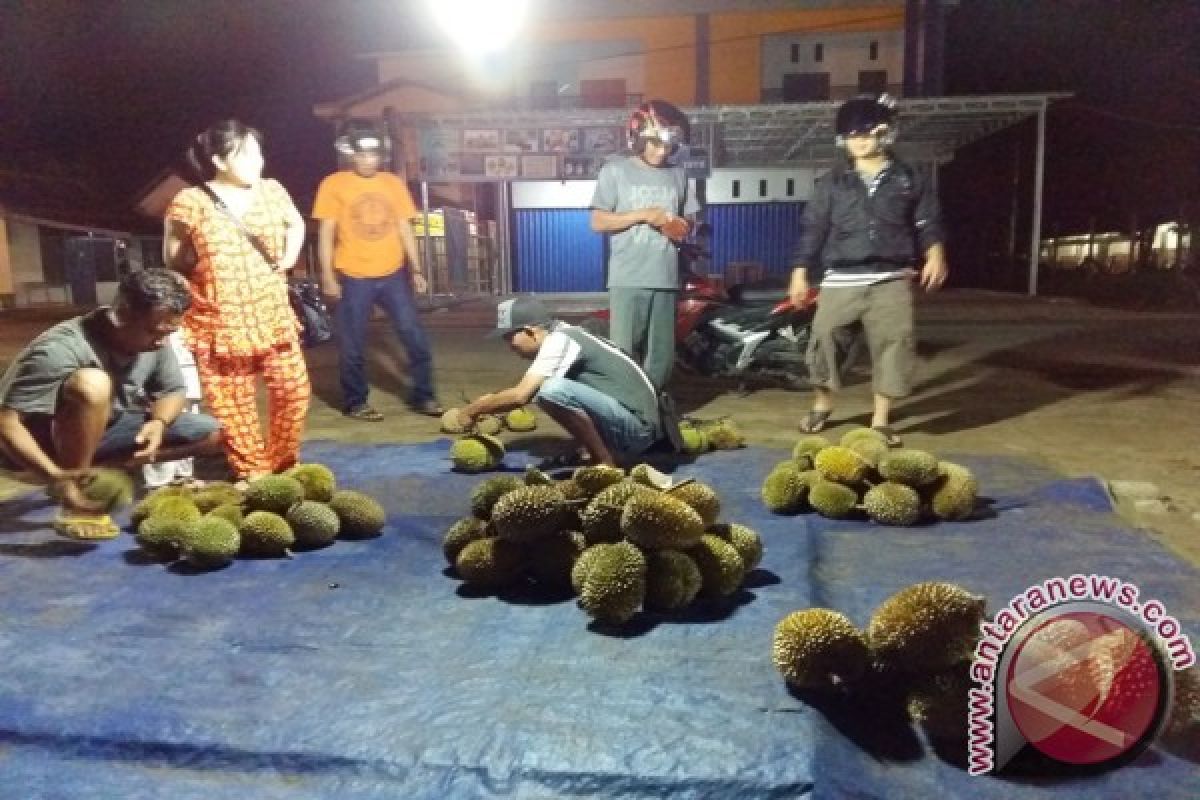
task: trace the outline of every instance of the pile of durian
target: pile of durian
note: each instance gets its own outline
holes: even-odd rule
[[[517,433],[533,432],[537,427],[537,418],[533,411],[526,408],[515,408],[502,416],[486,414],[476,418],[473,425],[464,428],[459,422],[459,409],[453,408],[445,412],[441,420],[441,432],[461,436],[452,444],[450,456],[456,471],[468,473],[477,473],[498,469],[503,462],[506,448],[497,435],[504,429]]]
[[[160,561],[182,560],[197,569],[221,568],[240,555],[275,557],[291,555],[293,551],[314,549],[331,544],[336,539],[366,539],[380,535],[386,521],[383,506],[373,498],[359,491],[337,488],[335,474],[325,465],[310,463],[297,465],[283,474],[266,476],[253,482],[243,491],[228,482],[214,482],[197,489],[169,486],[152,491],[135,506],[130,517],[139,547]]]
[[[612,625],[627,623],[640,611],[671,612],[685,608],[698,597],[719,598],[733,595],[760,561],[764,550],[758,534],[738,523],[719,523],[721,500],[710,486],[690,480],[677,483],[646,465],[639,465],[627,473],[613,466],[579,467],[569,479],[557,480],[530,468],[522,479],[508,474],[479,482],[471,494],[471,515],[456,521],[444,534],[443,549],[446,559],[466,584],[493,592],[531,581],[549,591],[573,591],[582,610],[599,622]]]
[[[679,427],[684,446],[683,450],[686,455],[697,455],[713,450],[737,449],[745,446],[744,436],[732,418],[727,416],[711,420],[701,420],[687,417],[681,421]]]
[[[777,464],[767,476],[761,488],[762,501],[770,511],[780,514],[793,514],[812,510],[828,518],[843,519],[864,514],[877,523],[895,526],[910,526],[925,520],[959,520],[968,518],[973,512],[978,492],[978,482],[967,467],[939,459],[929,452],[910,448],[889,449],[881,433],[870,428],[862,427],[847,432],[836,445],[821,435],[802,436],[794,447],[792,459]]]
[[[805,692],[901,696],[911,720],[921,725],[932,740],[955,740],[965,738],[971,661],[984,616],[985,600],[954,583],[927,582],[908,586],[885,600],[873,613],[864,632],[842,613],[828,608],[812,608],[791,613],[778,623],[774,632],[772,655],[774,663],[788,684]]]

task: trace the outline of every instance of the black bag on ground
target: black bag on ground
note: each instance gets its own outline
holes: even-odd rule
[[[684,443],[680,428],[680,418],[673,398],[666,390],[658,392],[658,405],[662,435],[662,440],[669,444],[675,453],[682,453],[684,449]]]
[[[302,347],[310,348],[330,341],[333,337],[333,324],[331,315],[323,300],[319,287],[312,281],[294,279],[288,283],[289,302],[302,326],[300,334]]]

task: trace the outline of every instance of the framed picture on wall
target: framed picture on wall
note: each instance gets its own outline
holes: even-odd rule
[[[530,153],[539,151],[539,132],[535,129],[509,129],[504,132],[504,150],[508,152]]]
[[[492,129],[464,129],[463,134],[463,148],[468,150],[491,151],[496,151],[500,149],[500,131]]]
[[[594,177],[599,168],[598,161],[589,157],[568,156],[564,158],[563,169],[563,177],[566,179],[585,179]]]
[[[514,155],[489,155],[485,157],[484,174],[489,177],[504,178],[510,178],[517,177],[518,173],[518,157]]]
[[[609,153],[616,152],[619,148],[619,139],[618,130],[614,128],[590,128],[585,130],[584,147],[584,152],[591,153]]]
[[[564,129],[552,128],[542,130],[542,151],[548,153],[556,153],[579,152],[580,132],[576,129]]]
[[[464,153],[459,156],[460,171],[463,176],[483,176],[485,173],[485,155],[480,153]]]
[[[558,177],[558,157],[553,155],[523,155],[521,159],[521,177],[536,179],[552,179]]]

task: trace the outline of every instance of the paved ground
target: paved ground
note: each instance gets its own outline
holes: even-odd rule
[[[1128,520],[1198,566],[1200,561],[1200,315],[1113,311],[1070,302],[951,290],[926,300],[920,310],[919,332],[923,359],[918,392],[896,410],[897,427],[910,445],[942,453],[1011,454],[1040,461],[1067,475],[1097,475],[1110,482],[1129,481],[1155,486],[1126,486],[1118,495],[1118,508]],[[374,403],[388,418],[377,424],[347,421],[336,411],[337,391],[334,349],[326,347],[309,354],[316,395],[307,436],[348,442],[419,441],[437,437],[436,421],[408,413],[398,396],[404,389],[400,350],[381,324],[373,363]],[[480,338],[493,315],[489,307],[471,303],[425,316],[434,339],[440,396],[446,404],[512,383],[524,367],[500,342]],[[675,387],[682,408],[699,416],[733,415],[752,444],[787,446],[796,438],[795,422],[808,403],[808,394],[769,387],[741,397],[729,386],[681,375]],[[33,335],[63,313],[50,311],[39,314],[0,314],[0,362],[6,362]],[[833,432],[869,420],[870,386],[861,380],[843,393]],[[0,476],[0,500],[28,487]],[[544,418],[533,446],[549,447],[552,434]],[[570,303],[577,310],[586,298]]]

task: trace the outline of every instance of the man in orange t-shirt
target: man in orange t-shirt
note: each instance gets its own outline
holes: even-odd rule
[[[365,354],[367,326],[375,304],[385,310],[407,352],[411,377],[408,405],[419,413],[439,417],[444,411],[436,400],[432,377],[432,358],[427,335],[419,321],[413,290],[424,292],[427,286],[410,220],[417,211],[407,187],[396,175],[380,170],[384,140],[382,134],[370,122],[353,122],[337,140],[337,149],[350,155],[353,168],[328,175],[319,186],[312,216],[319,221],[318,251],[323,292],[332,300],[338,300],[337,312],[340,380],[343,397],[343,413],[350,418],[371,421],[383,420],[383,415],[369,405]]]

